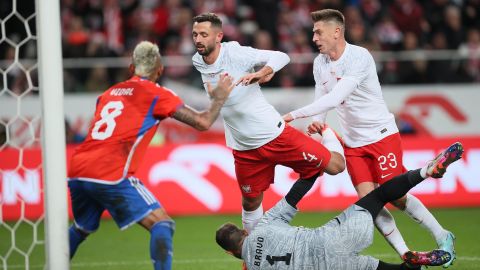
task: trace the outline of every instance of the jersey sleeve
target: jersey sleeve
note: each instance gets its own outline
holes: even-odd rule
[[[294,111],[290,112],[291,116],[295,119],[299,118],[303,118],[326,113],[330,110],[336,107],[349,95],[356,89],[356,85],[354,81],[350,80],[345,80],[342,78],[336,85],[331,92],[322,96],[316,100],[312,103]]]
[[[159,86],[155,86],[158,88],[154,92],[153,111],[153,115],[157,118],[161,118],[161,119],[172,116],[180,106],[182,106],[184,103],[181,98],[176,95],[173,91],[167,88]]]
[[[283,222],[288,224],[291,221],[298,211],[298,210],[293,207],[289,204],[287,202],[284,197],[276,205],[266,212],[262,218],[259,223],[259,225],[266,224],[277,221]]]
[[[343,102],[351,93],[357,89],[361,82],[367,78],[371,65],[374,65],[373,59],[366,49],[359,58],[352,56],[348,59],[345,72],[337,83],[329,93],[324,93],[320,87],[319,83],[322,81],[316,81],[316,86],[315,101],[312,103],[289,113],[295,119],[309,117],[318,115],[316,119],[321,119],[325,120],[327,111],[335,108]]]
[[[322,71],[320,63],[320,58],[318,57],[314,59],[313,68],[313,75],[315,82],[315,100],[320,99],[323,95],[327,94],[326,88],[323,86],[322,81]],[[312,121],[317,121],[321,123],[325,123],[328,111],[327,112],[321,113],[312,117]]]
[[[234,52],[239,58],[241,62],[248,71],[256,66],[260,66],[269,65],[275,73],[289,63],[290,59],[288,55],[282,52],[278,51],[266,50],[262,50],[247,46],[242,46],[235,42],[232,46]]]

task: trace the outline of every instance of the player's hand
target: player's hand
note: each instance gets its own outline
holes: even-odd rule
[[[266,65],[256,72],[249,74],[246,75],[241,78],[235,83],[237,86],[241,84],[245,86],[254,83],[259,82],[257,83],[262,83],[270,81],[274,74],[274,73],[273,69],[269,66]]]
[[[226,72],[225,74],[221,74],[217,85],[214,89],[209,82],[205,83],[207,84],[207,91],[210,97],[217,100],[226,100],[233,89],[235,85],[233,82],[233,77],[228,75]]]
[[[240,78],[235,84],[236,86],[241,85],[245,85],[243,86],[249,85],[253,83],[259,82],[264,76],[260,73],[259,72],[255,72],[255,73],[248,74]]]
[[[264,76],[263,77],[259,79],[258,83],[261,84],[269,82],[273,77],[275,73],[271,73],[271,74]]]
[[[317,133],[321,135],[322,134],[322,130],[326,127],[326,124],[321,123],[317,121],[313,121],[307,128],[307,133],[308,135],[312,135]]]
[[[290,113],[283,115],[283,118],[286,123],[293,121],[294,119]]]

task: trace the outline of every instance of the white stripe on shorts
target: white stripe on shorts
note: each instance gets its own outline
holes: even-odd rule
[[[156,201],[148,190],[141,184],[140,183],[138,179],[134,177],[130,177],[128,178],[131,184],[137,191],[149,206],[155,203]]]

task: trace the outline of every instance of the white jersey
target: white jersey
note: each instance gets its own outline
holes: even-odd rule
[[[221,114],[224,120],[226,142],[227,146],[236,150],[248,150],[260,147],[276,138],[283,130],[285,125],[282,116],[266,100],[257,82],[246,86],[239,85],[234,88],[221,110]],[[227,73],[237,81],[243,76],[253,72],[255,66],[269,65],[276,72],[289,62],[289,57],[285,54],[280,52],[255,49],[251,47],[241,46],[236,42],[225,42],[221,44],[219,56],[213,64],[209,65],[205,63],[201,55],[197,53],[192,57],[194,67],[201,73],[201,76],[206,88],[206,82],[210,82],[212,86],[216,85],[220,74]]]
[[[321,54],[315,58],[313,68],[315,83],[315,102],[290,113],[296,118],[318,115],[313,119],[323,123],[329,110],[335,108],[340,121],[344,142],[349,147],[359,147],[377,142],[390,135],[399,132],[393,116],[389,111],[383,98],[374,60],[370,53],[364,48],[346,43],[346,49],[337,61],[332,61],[328,55]]]

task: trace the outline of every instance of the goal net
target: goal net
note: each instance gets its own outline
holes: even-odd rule
[[[59,0],[1,0],[0,5],[0,231],[0,269],[68,269],[68,256],[65,169],[65,141],[63,113],[63,105],[59,12]],[[44,13],[48,8],[50,13]],[[56,73],[54,78],[52,72]]]

